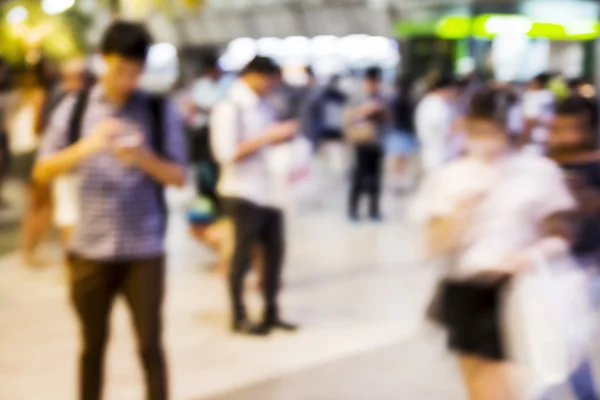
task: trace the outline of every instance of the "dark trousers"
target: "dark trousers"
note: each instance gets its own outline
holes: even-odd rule
[[[232,218],[235,230],[235,248],[229,278],[231,300],[234,320],[238,321],[246,318],[246,311],[243,299],[244,280],[251,266],[254,245],[258,244],[262,249],[264,262],[263,269],[262,285],[265,307],[264,319],[268,321],[278,317],[278,311],[277,296],[279,291],[285,251],[284,224],[283,213],[278,209],[259,206],[250,202],[240,199],[229,198],[224,201],[226,213]]]
[[[73,303],[80,323],[83,343],[80,359],[79,392],[79,400],[100,400],[102,396],[105,352],[109,335],[110,314],[117,295],[123,295],[131,313],[144,373],[148,400],[167,400],[168,394],[166,364],[162,346],[162,306],[164,294],[165,270],[163,257],[125,262],[102,262],[87,260],[71,254],[70,262],[71,299]]]
[[[352,177],[349,200],[349,213],[351,217],[358,217],[360,201],[364,193],[368,194],[370,201],[369,209],[371,217],[380,217],[380,200],[383,157],[383,151],[380,146],[374,145],[360,145],[355,148],[355,166]]]

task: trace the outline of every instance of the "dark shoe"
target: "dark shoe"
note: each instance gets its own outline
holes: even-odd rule
[[[271,330],[275,330],[275,329],[284,331],[292,333],[292,332],[296,332],[299,328],[298,326],[290,323],[285,322],[279,319],[275,319],[264,322],[263,325],[270,327],[267,329]]]
[[[265,336],[270,333],[270,329],[264,324],[257,325],[252,323],[247,320],[240,320],[234,322],[232,328],[233,333],[241,334],[251,336]]]
[[[371,220],[374,222],[380,223],[378,222],[383,222],[383,220],[384,220],[382,216],[378,214],[371,216]]]

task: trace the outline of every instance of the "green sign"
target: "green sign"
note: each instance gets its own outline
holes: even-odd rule
[[[575,20],[562,23],[538,21],[520,15],[498,14],[488,14],[474,17],[458,16],[448,16],[435,21],[401,21],[396,24],[396,34],[400,37],[411,37],[434,36],[444,39],[463,39],[471,36],[491,39],[499,35],[526,35],[533,38],[543,38],[551,40],[593,40],[600,36],[600,22],[593,20]]]

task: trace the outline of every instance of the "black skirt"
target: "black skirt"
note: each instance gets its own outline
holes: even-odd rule
[[[507,357],[503,341],[502,318],[502,294],[510,279],[506,278],[492,282],[475,280],[465,281],[444,281],[441,286],[438,300],[439,313],[436,318],[447,328],[449,334],[448,343],[451,350],[460,354],[476,356],[486,359],[497,361],[504,361]]]

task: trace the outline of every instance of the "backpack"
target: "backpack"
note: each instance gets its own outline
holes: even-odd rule
[[[166,154],[164,142],[165,132],[164,126],[166,101],[163,96],[148,96],[147,105],[150,117],[151,135],[151,140],[150,147],[161,157],[166,158]],[[91,90],[91,88],[84,88],[77,96],[68,127],[68,146],[75,144],[81,137],[83,120],[86,111]],[[157,197],[159,201],[159,206],[163,215],[167,215],[167,206],[163,186],[157,183],[156,186]]]

